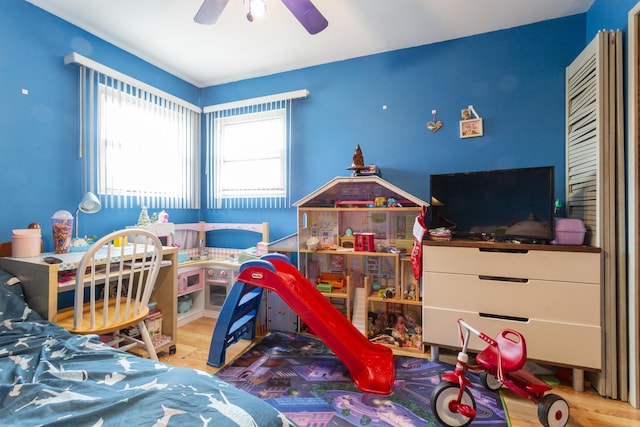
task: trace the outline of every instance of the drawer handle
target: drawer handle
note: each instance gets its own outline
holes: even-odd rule
[[[527,249],[521,249],[499,248],[478,248],[480,252],[497,252],[508,253],[521,254],[525,254],[529,252]]]
[[[481,280],[502,281],[506,282],[523,283],[528,283],[529,279],[523,278],[516,278],[499,276],[479,275],[479,279]]]
[[[496,314],[479,312],[479,316],[482,317],[496,319],[513,321],[522,322],[528,322],[529,318],[514,316],[502,315]]]

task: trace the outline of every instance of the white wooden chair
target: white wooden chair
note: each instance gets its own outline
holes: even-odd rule
[[[148,305],[156,280],[162,259],[162,244],[155,235],[145,230],[132,228],[113,232],[103,237],[90,247],[79,263],[76,275],[74,306],[58,312],[56,323],[73,333],[84,334],[113,335],[113,339],[108,344],[126,351],[135,346],[140,346],[146,349],[151,359],[158,360],[149,332],[144,321],[149,313]],[[120,331],[136,324],[142,339],[128,336]]]

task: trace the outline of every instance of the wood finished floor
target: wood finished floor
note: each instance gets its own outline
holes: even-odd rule
[[[575,392],[570,385],[562,385],[554,388],[553,392],[565,398],[570,406],[571,416],[568,427],[618,427],[640,426],[640,410],[634,409],[628,403],[604,398],[593,391]],[[164,362],[177,366],[196,368],[209,372],[214,373],[219,369],[208,366],[206,362],[215,319],[209,318],[201,318],[178,328],[178,337],[177,350],[175,354],[161,353],[158,358]],[[503,393],[511,422],[513,427],[540,427],[537,417],[537,406],[533,403],[516,395],[506,389]],[[226,361],[229,362],[242,353],[251,343],[246,340],[233,346],[227,352]],[[446,361],[447,356],[443,355],[442,359]]]

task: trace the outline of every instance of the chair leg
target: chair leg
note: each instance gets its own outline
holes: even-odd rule
[[[148,330],[144,321],[143,321],[138,324],[140,332],[150,359],[158,361],[158,358],[150,336]]]

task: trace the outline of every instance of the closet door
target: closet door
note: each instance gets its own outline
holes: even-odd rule
[[[638,373],[640,369],[640,303],[639,299],[640,267],[640,143],[640,3],[638,3],[628,14],[628,104],[628,166],[629,200],[628,209],[629,227],[628,238],[629,282],[628,286],[629,312],[629,347],[630,351],[629,368],[629,403],[636,408],[640,408],[640,377]]]
[[[627,323],[626,238],[625,207],[626,203],[625,164],[622,58],[622,36],[620,31],[601,31],[566,70],[566,121],[567,125],[566,146],[567,216],[582,219],[587,227],[586,243],[601,248],[603,253],[602,266],[602,313],[604,337],[601,374],[594,383],[600,394],[616,399],[627,400],[628,382],[627,361]]]
[[[600,52],[603,39],[599,34],[574,61],[567,69],[566,96],[567,102],[566,115],[567,126],[566,145],[566,199],[567,216],[582,219],[587,229],[585,243],[597,247],[601,246],[600,238],[603,198],[609,192],[602,192],[600,179],[603,172],[604,153],[602,152],[603,142],[602,122],[604,118],[603,104],[603,84],[602,74],[603,65]]]

